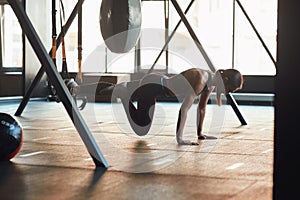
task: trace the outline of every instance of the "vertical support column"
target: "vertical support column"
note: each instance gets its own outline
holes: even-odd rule
[[[299,7],[299,1],[294,1],[278,0],[278,18],[277,63],[277,74],[275,77],[275,111],[274,152],[273,195],[273,200],[294,199],[299,199],[299,186],[297,183],[299,180],[300,171],[299,142],[300,138],[299,131],[299,112],[300,111],[299,80],[300,69],[299,67],[300,59],[299,55],[300,43],[300,37],[299,20],[300,16]]]
[[[169,14],[170,16],[169,11],[170,11],[169,8],[169,0],[165,0],[167,1],[164,1],[164,13],[165,29],[165,40],[166,42],[169,36]],[[169,61],[169,56],[168,47],[167,45],[165,54],[166,64],[165,62],[166,66],[165,73],[169,72],[168,71]]]

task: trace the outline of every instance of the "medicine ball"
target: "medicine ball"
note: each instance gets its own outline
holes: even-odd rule
[[[142,17],[141,10],[141,0],[102,0],[100,11],[100,25],[101,33],[105,43],[109,50],[115,53],[124,53],[130,51],[136,44],[140,36],[141,28]]]
[[[4,113],[0,113],[0,161],[7,161],[14,157],[20,150],[22,145],[23,139],[23,129],[19,123],[15,118],[8,114]]]

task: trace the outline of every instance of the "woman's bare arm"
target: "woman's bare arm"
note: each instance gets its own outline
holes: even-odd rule
[[[203,123],[205,116],[206,110],[206,106],[208,102],[209,98],[211,92],[209,91],[203,91],[201,95],[200,96],[198,104],[197,113],[197,133],[198,137],[201,136],[202,136]]]
[[[183,132],[187,117],[187,114],[195,99],[196,95],[191,93],[192,94],[186,95],[186,96],[183,101],[180,109],[178,117],[176,135],[177,143],[181,145],[198,145],[198,143],[196,142],[192,142],[189,140],[184,140],[183,137]]]

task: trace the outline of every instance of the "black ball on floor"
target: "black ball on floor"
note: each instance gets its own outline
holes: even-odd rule
[[[0,113],[0,161],[7,161],[14,157],[20,150],[22,145],[23,139],[23,129],[19,122],[13,117],[11,115],[4,113]]]

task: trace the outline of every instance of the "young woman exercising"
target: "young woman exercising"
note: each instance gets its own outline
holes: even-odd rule
[[[177,124],[176,135],[177,143],[181,145],[198,145],[198,143],[183,139],[183,132],[187,117],[188,111],[194,102],[197,96],[200,95],[197,110],[197,135],[199,140],[208,139],[216,139],[215,137],[207,136],[202,133],[202,130],[206,107],[210,94],[214,89],[216,92],[216,98],[218,106],[222,105],[221,96],[222,93],[226,94],[241,89],[243,84],[243,77],[239,71],[232,69],[219,70],[214,73],[210,71],[197,68],[192,68],[172,77],[168,77],[160,73],[151,73],[146,75],[140,80],[120,83],[105,89],[106,90],[113,90],[113,95],[120,98],[129,120],[130,125],[137,135],[142,136],[147,134],[151,126],[157,97],[174,97],[174,96],[183,98],[181,107],[179,112]],[[137,101],[137,108],[132,102]]]

